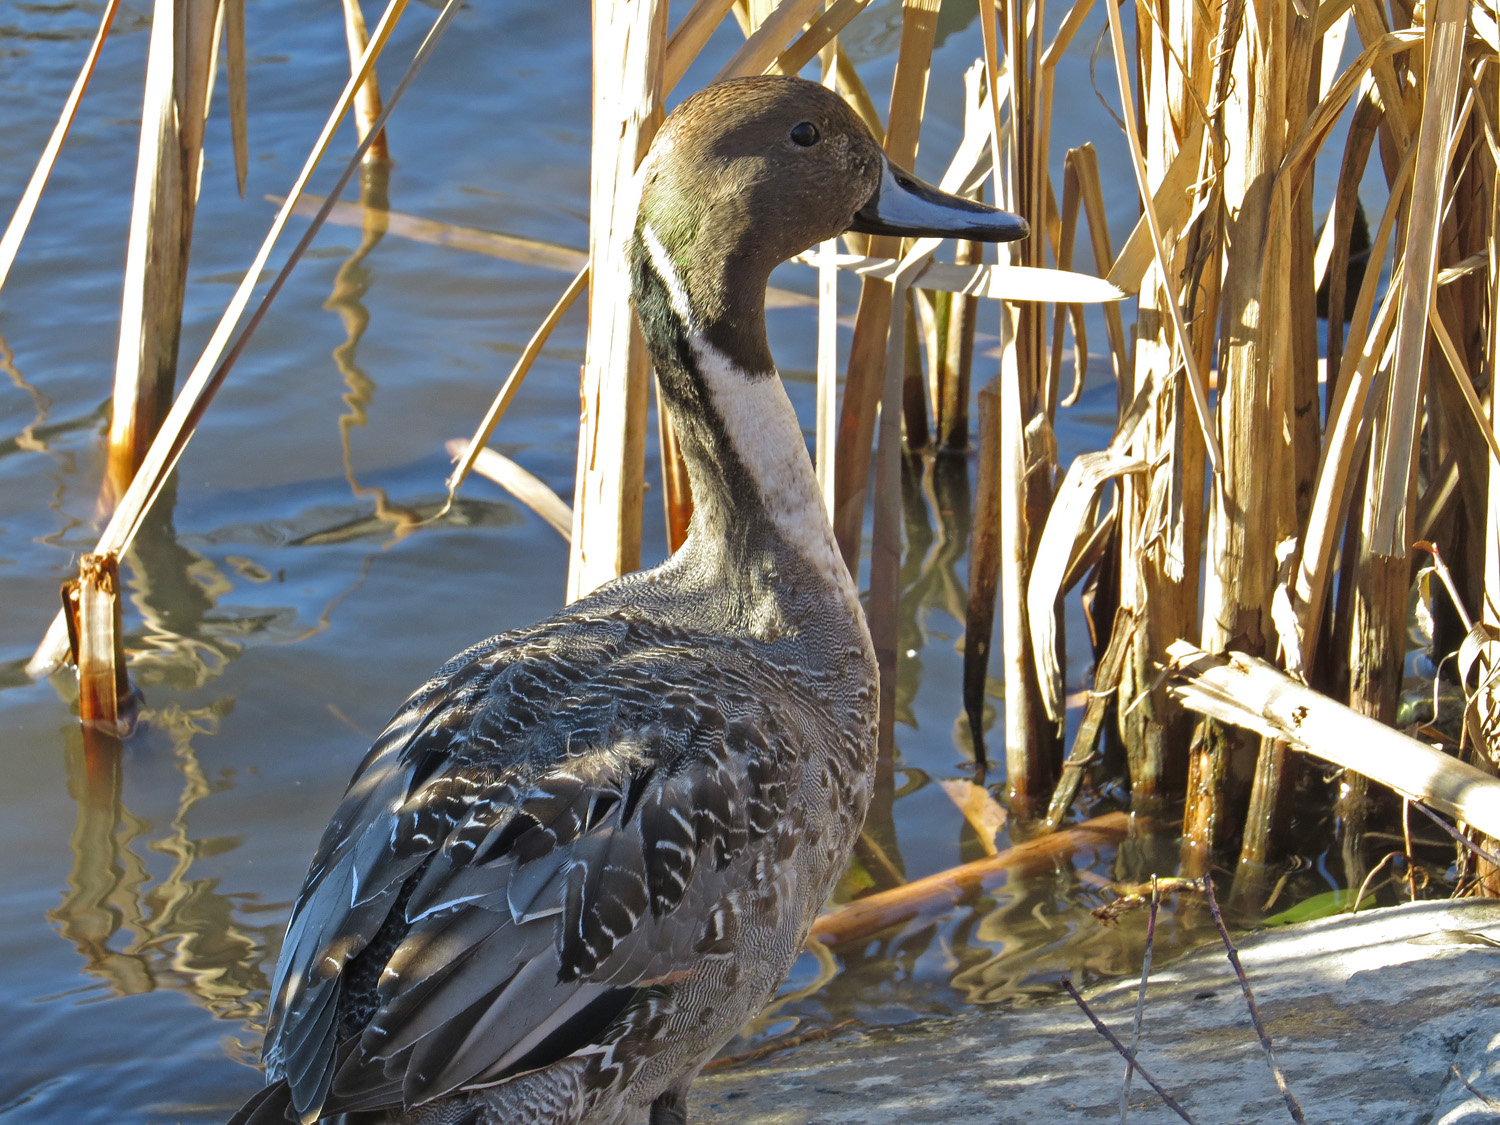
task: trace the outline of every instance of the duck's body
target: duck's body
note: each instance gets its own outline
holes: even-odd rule
[[[668,119],[653,151],[633,251],[635,301],[688,468],[696,508],[688,541],[664,566],[618,580],[534,627],[496,636],[451,660],[405,704],[363,762],[321,843],[292,919],[277,970],[265,1055],[271,1086],[242,1110],[237,1123],[334,1118],[427,1125],[619,1125],[684,1121],[686,1090],[699,1069],[765,1002],[785,977],[844,864],[867,810],[877,713],[875,660],[854,585],[838,554],[796,419],[772,368],[764,334],[763,293],[771,267],[811,243],[851,226],[855,211],[878,195],[884,161],[850,110],[821,87],[786,78],[712,86]],[[732,218],[791,207],[768,234]],[[798,151],[827,140],[810,180]],[[789,163],[797,197],[767,173]]]

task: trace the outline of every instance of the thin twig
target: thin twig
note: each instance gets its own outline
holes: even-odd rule
[[[1402,854],[1398,852],[1389,852],[1381,860],[1366,876],[1359,887],[1351,908],[1351,914],[1357,914],[1360,907],[1373,880],[1393,857]]]
[[[1415,878],[1416,865],[1413,852],[1409,815],[1411,807],[1411,801],[1403,798],[1402,822],[1404,850],[1407,869],[1409,900],[1415,902],[1417,898],[1416,877]]]
[[[1151,883],[1151,893],[1141,979],[1136,1003],[1130,1048],[1133,1055],[1138,1051],[1147,985],[1152,961],[1154,930],[1159,909],[1161,892],[1157,877],[1153,872]],[[1128,1100],[1132,1084],[1135,1067],[1134,1061],[1128,1061],[1120,1101],[1120,1125],[1128,1125]]]
[[[1467,848],[1479,857],[1500,868],[1500,857],[1476,844],[1462,833],[1442,820],[1439,816],[1419,801],[1411,801],[1411,806],[1419,810],[1451,836],[1455,840]]]
[[[1306,1125],[1306,1119],[1297,1100],[1288,1087],[1284,1076],[1275,1058],[1270,1039],[1262,1021],[1247,978],[1243,970],[1238,954],[1225,925],[1214,894],[1211,876],[1205,876],[1203,882],[1213,917],[1227,951],[1227,955],[1239,981],[1249,1011],[1274,1078],[1293,1120],[1298,1125]]]
[[[1190,1125],[1196,1125],[1195,1119],[1163,1088],[1139,1062],[1133,1052],[1122,1043],[1094,1013],[1067,976],[1063,976],[1060,982],[1097,1030],[1114,1048],[1121,1056],[1125,1058],[1152,1088],[1169,1108]]]
[[[1481,1092],[1460,1072],[1456,1061],[1450,1065],[1451,1072],[1464,1086],[1487,1106],[1494,1110],[1500,1110],[1500,1103]]]

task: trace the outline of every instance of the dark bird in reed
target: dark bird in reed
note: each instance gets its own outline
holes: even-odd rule
[[[664,124],[647,159],[632,252],[633,298],[689,472],[695,507],[688,541],[663,565],[613,582],[538,624],[491,638],[456,656],[406,702],[366,756],[325,833],[293,912],[275,976],[264,1058],[270,1085],[239,1111],[232,1124],[327,1120],[438,1125],[684,1123],[686,1091],[699,1070],[769,998],[790,969],[858,834],[869,801],[877,709],[876,664],[857,594],[830,530],[799,425],[775,372],[764,329],[764,291],[773,267],[841,230],[1002,240],[1025,236],[1022,219],[943,194],[889,164],[859,118],[834,93],[798,78],[766,77],[716,84],[686,101]]]

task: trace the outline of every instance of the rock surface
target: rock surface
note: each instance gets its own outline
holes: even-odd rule
[[[1309,1125],[1470,1125],[1500,1121],[1500,902],[1470,900],[1411,904],[1272,930],[1242,940],[1240,955],[1278,1060]],[[1055,1122],[1118,1122],[1124,1062],[1062,993],[1054,1006],[1016,1011],[978,1009],[957,1017],[809,1043],[760,1062],[706,1074],[695,1084],[690,1117],[698,1125],[822,1125],[939,1122],[946,1125],[1050,1125]],[[1231,967],[1219,947],[1211,946],[1151,974],[1139,1060],[1201,1125],[1293,1121],[1275,1085]],[[1111,1030],[1128,1042],[1137,982],[1120,982],[1093,990],[1086,998]],[[1131,1125],[1160,1125],[1181,1120],[1136,1076],[1130,1100]]]

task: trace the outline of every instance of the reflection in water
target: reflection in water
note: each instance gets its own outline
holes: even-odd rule
[[[38,436],[38,430],[45,425],[52,406],[51,399],[23,377],[15,364],[14,353],[4,336],[0,334],[0,370],[9,378],[13,385],[27,394],[31,399],[35,412],[33,420],[9,442],[15,450],[31,452],[44,452],[48,449],[44,440]]]
[[[151,728],[169,734],[184,783],[169,830],[153,838],[154,825],[129,811],[122,799],[121,742],[110,736],[71,727],[64,732],[67,781],[79,811],[71,843],[73,862],[62,903],[47,915],[83,958],[86,972],[100,979],[113,996],[128,996],[166,988],[186,994],[221,1019],[259,1021],[268,984],[259,967],[265,946],[277,936],[278,927],[247,928],[233,920],[236,903],[217,892],[217,880],[187,878],[194,859],[231,850],[239,841],[222,838],[191,838],[187,818],[198,800],[228,785],[210,783],[201,770],[192,742],[194,735],[214,733],[220,715],[211,707],[192,712],[174,708],[150,713]],[[153,884],[144,851],[170,856],[171,872]]]
[[[173,521],[177,485],[175,476],[169,478],[156,504],[149,510],[125,559],[132,605],[140,613],[144,635],[127,635],[126,646],[132,649],[129,674],[137,685],[163,684],[177,691],[202,686],[216,678],[243,649],[242,637],[265,628],[274,620],[287,618],[293,611],[287,609],[231,616],[210,616],[218,601],[233,590],[233,583],[212,560],[179,544]]]
[[[346,340],[331,353],[349,391],[342,398],[347,409],[338,422],[345,476],[355,497],[375,500],[375,518],[392,527],[397,539],[424,523],[423,515],[408,508],[391,504],[383,488],[361,484],[353,466],[352,429],[368,425],[368,413],[377,385],[356,363],[357,347],[369,324],[370,314],[362,301],[374,278],[365,261],[382,240],[389,225],[388,183],[390,166],[387,161],[375,161],[361,165],[362,238],[359,247],[339,266],[332,292],[323,307],[337,312],[346,333]]]
[[[912,705],[921,684],[923,667],[920,655],[929,640],[922,623],[922,611],[931,607],[942,611],[959,624],[966,618],[967,589],[957,570],[966,560],[971,518],[971,504],[967,458],[946,453],[905,455],[902,466],[906,548],[900,575],[901,592],[898,613],[898,639],[897,720],[916,727]]]

